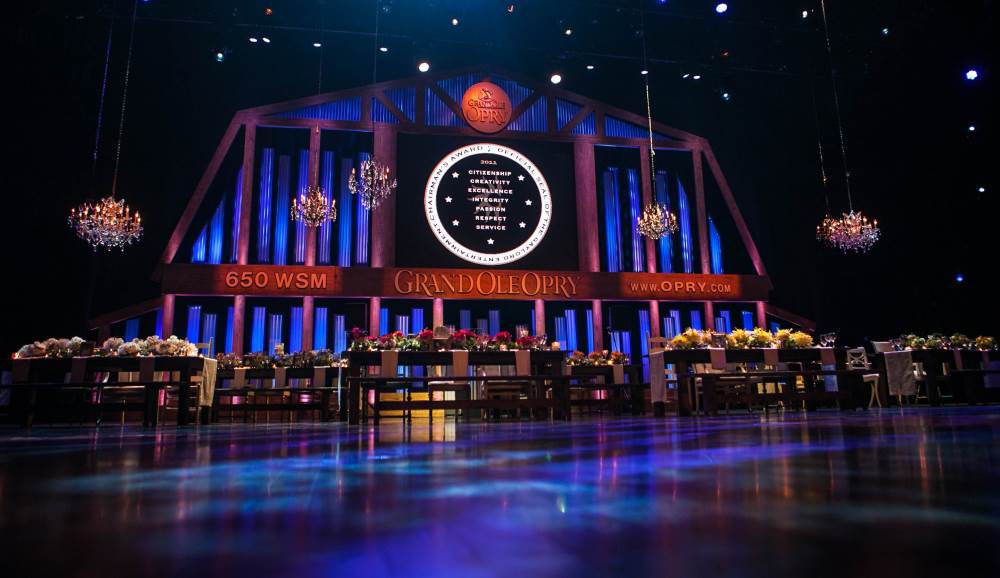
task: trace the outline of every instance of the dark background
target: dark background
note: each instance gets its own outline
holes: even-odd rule
[[[65,227],[69,209],[88,197],[107,194],[110,188],[132,1],[22,2],[9,8],[8,126],[13,128],[5,153],[7,281],[3,344],[8,352],[27,340],[82,332],[85,315],[119,307],[159,293],[150,275],[189,196],[233,113],[243,108],[372,82],[375,56],[378,81],[413,75],[418,58],[427,58],[436,71],[476,64],[504,67],[543,81],[559,70],[564,88],[640,113],[644,111],[642,40],[646,37],[653,117],[711,140],[774,281],[773,301],[849,338],[933,331],[998,332],[994,282],[997,202],[988,151],[994,148],[992,57],[993,3],[919,0],[831,3],[829,18],[856,207],[879,219],[885,237],[870,254],[843,256],[818,246],[813,232],[825,209],[817,153],[817,124],[826,159],[831,209],[845,209],[844,174],[817,1],[732,1],[726,15],[716,15],[711,2],[689,0],[517,2],[467,1],[381,1],[378,39],[374,36],[376,4],[374,0],[274,3],[271,17],[264,14],[265,2],[140,0],[119,189],[143,213],[147,234],[138,247],[97,257]],[[105,52],[110,24],[115,23],[98,161],[93,160]],[[271,37],[272,44],[249,44],[250,35]],[[978,68],[979,81],[965,81],[964,70]]]
[[[432,170],[449,152],[466,145],[478,142],[488,142],[509,147],[523,154],[537,166],[546,179],[552,199],[553,213],[548,232],[536,248],[523,258],[498,267],[514,269],[576,270],[578,266],[575,194],[573,171],[572,145],[485,138],[471,138],[434,137],[400,134],[398,142],[398,177],[396,231],[396,262],[398,266],[477,268],[482,266],[464,260],[448,251],[436,238],[428,226],[423,207],[424,186]]]

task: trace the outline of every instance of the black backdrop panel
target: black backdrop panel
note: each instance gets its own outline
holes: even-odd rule
[[[508,269],[573,270],[578,269],[577,246],[577,232],[572,147],[565,144],[400,134],[398,138],[397,153],[398,188],[396,194],[396,266],[433,267],[490,268],[461,259],[445,248],[433,234],[424,212],[424,189],[432,170],[448,153],[463,146],[480,142],[489,142],[512,148],[530,159],[542,173],[549,186],[552,203],[552,218],[546,235],[532,252],[517,260],[499,266]],[[508,230],[490,236],[479,232],[454,233],[455,238],[473,250],[492,251],[509,249],[525,236],[519,226],[520,222],[537,223],[537,203],[508,211]],[[439,210],[443,221],[448,225],[455,219],[466,222],[468,215],[452,214],[452,206],[445,206],[439,202]],[[444,180],[437,198],[444,199],[447,184]],[[484,244],[487,237],[495,240],[492,247]],[[532,193],[537,196],[537,189],[532,189]],[[524,182],[521,187],[532,185]]]

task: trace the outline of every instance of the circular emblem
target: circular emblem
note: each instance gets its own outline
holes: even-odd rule
[[[478,143],[459,148],[446,155],[433,169],[425,187],[424,208],[427,221],[434,235],[450,252],[467,261],[483,265],[499,265],[516,261],[533,251],[545,236],[551,220],[552,206],[548,184],[538,167],[520,152],[504,146],[490,143]]]
[[[464,117],[470,126],[480,132],[491,134],[503,130],[511,120],[512,105],[508,96],[499,86],[489,82],[481,82],[471,86],[464,94],[461,105]]]

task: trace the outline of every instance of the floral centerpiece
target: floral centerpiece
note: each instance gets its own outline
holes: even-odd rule
[[[757,327],[750,332],[748,346],[754,348],[768,348],[774,346],[774,335],[770,332],[762,328]]]
[[[972,344],[972,340],[967,336],[961,333],[955,333],[949,338],[950,343],[950,347],[954,349],[965,349],[969,348]]]
[[[703,348],[708,347],[711,343],[711,333],[696,330],[692,328],[688,329],[672,338],[669,343],[672,348],[682,350]]]
[[[726,340],[728,349],[748,349],[751,345],[751,332],[749,332],[744,329],[736,329],[727,335]]]
[[[813,338],[809,334],[799,331],[785,329],[781,329],[775,333],[774,339],[778,347],[782,349],[793,349],[811,347],[813,344]]]
[[[990,336],[978,336],[974,341],[976,349],[983,351],[991,351],[996,349],[996,342],[994,338]]]
[[[108,338],[94,351],[94,355],[107,357],[116,356],[130,357],[139,356],[198,356],[198,348],[188,341],[172,335],[166,339],[154,335],[143,339],[137,338],[127,342],[117,337]],[[39,357],[60,358],[69,358],[80,354],[85,340],[79,337],[74,337],[69,339],[50,338],[42,342],[36,342],[23,346],[13,355],[17,358]]]
[[[624,353],[616,351],[610,352],[606,350],[600,351],[595,351],[585,355],[582,351],[576,350],[567,359],[567,365],[574,366],[597,366],[620,365],[625,365],[629,363],[629,358]]]

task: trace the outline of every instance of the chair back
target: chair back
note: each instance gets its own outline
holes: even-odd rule
[[[198,349],[198,353],[203,355],[207,357],[213,357],[214,351],[214,337],[211,337],[208,342],[204,343],[194,343],[193,345]]]
[[[653,353],[665,350],[667,344],[670,340],[664,337],[652,337],[652,336],[648,338],[648,352]]]
[[[888,341],[874,341],[872,342],[875,353],[883,353],[887,352],[892,351],[892,343]]]
[[[865,348],[852,348],[847,351],[847,367],[854,369],[869,369],[870,365],[867,358],[867,354]]]

